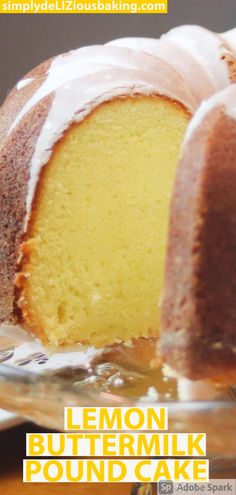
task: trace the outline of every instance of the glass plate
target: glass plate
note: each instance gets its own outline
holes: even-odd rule
[[[80,349],[79,353],[72,350],[66,351],[62,367],[54,366],[44,368],[46,361],[51,362],[53,354],[49,358],[42,352],[37,351],[21,359],[12,360],[16,349],[6,341],[0,340],[1,345],[0,354],[0,406],[52,430],[63,430],[63,406],[113,406],[152,405],[156,404],[168,406],[169,414],[169,431],[182,433],[191,432],[203,432],[207,434],[207,454],[210,461],[212,477],[224,470],[230,469],[230,474],[236,474],[236,388],[204,382],[193,382],[176,376],[156,358],[156,341],[141,339],[125,345],[118,344],[101,352],[94,352]],[[32,363],[35,359],[38,366],[44,369],[39,373],[28,368]],[[89,353],[89,359],[87,363],[81,358],[81,352],[86,357]],[[80,354],[77,364],[75,356]]]

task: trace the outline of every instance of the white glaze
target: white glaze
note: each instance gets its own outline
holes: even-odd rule
[[[20,90],[28,86],[34,79],[32,78],[25,78],[21,80],[16,84],[16,89],[19,90]]]
[[[223,91],[219,92],[209,99],[203,102],[200,107],[195,114],[190,123],[187,130],[183,144],[183,148],[185,147],[205,118],[212,110],[222,106],[224,113],[236,121],[236,83],[224,89]]]
[[[156,93],[167,96],[180,102],[192,112],[196,104],[193,98],[177,73],[171,67],[154,56],[125,48],[106,46],[95,46],[79,49],[57,57],[51,64],[46,78],[43,83],[18,114],[10,129],[12,131],[30,110],[45,97],[54,93],[53,102],[37,142],[31,165],[26,204],[27,215],[25,221],[25,230],[27,227],[32,203],[39,175],[44,164],[48,162],[52,152],[53,145],[63,134],[72,122],[79,122],[100,103],[120,95],[130,95],[137,92],[145,94],[152,94]]]
[[[227,86],[230,82],[228,74],[227,66],[221,59],[221,57],[229,52],[228,48],[224,43],[222,37],[200,26],[187,25],[185,26],[181,26],[174,28],[160,38],[162,39],[173,42],[184,49],[187,52],[202,66],[208,75],[209,80],[213,83],[216,92]]]
[[[221,34],[221,36],[223,39],[223,40],[227,42],[228,46],[230,46],[231,50],[233,50],[234,54],[236,54],[236,28],[234,28],[226,32]]]
[[[203,28],[196,26],[181,26],[170,31],[159,40],[144,38],[129,38],[113,41],[103,46],[94,46],[81,48],[56,57],[52,62],[43,82],[19,113],[13,123],[9,132],[13,130],[26,115],[30,111],[42,100],[49,95],[53,95],[52,104],[45,122],[40,133],[32,160],[26,205],[27,211],[25,223],[26,230],[36,187],[42,167],[47,163],[51,155],[54,144],[63,134],[72,122],[79,122],[99,104],[116,96],[131,95],[137,92],[144,94],[162,94],[181,103],[193,114],[202,101],[221,89],[227,87],[230,83],[226,64],[221,59],[222,55],[227,53],[235,38],[234,32],[217,35]],[[18,82],[18,90],[31,82],[29,78]],[[200,118],[205,111],[203,105],[199,114]],[[191,124],[187,136],[188,137],[194,124]]]
[[[19,113],[11,126],[10,131],[15,127],[26,114],[29,111],[40,101],[45,97],[55,91],[61,86],[68,84],[75,79],[106,70],[115,68],[120,69],[134,69],[140,72],[144,70],[154,71],[158,71],[159,67],[157,58],[143,53],[141,57],[139,52],[130,49],[107,46],[95,45],[78,49],[56,57],[52,62],[45,80],[41,86],[29,100]],[[176,73],[172,73],[171,67],[166,67],[162,64],[161,70],[165,72],[165,77],[169,78],[175,74],[176,78],[179,78],[179,85],[181,77]],[[176,92],[173,89],[173,94]]]
[[[217,80],[218,87],[216,89],[216,83],[213,84],[208,74],[203,65],[185,49],[181,46],[177,44],[171,39],[166,41],[163,39],[160,40],[148,38],[122,38],[110,42],[109,45],[114,46],[126,47],[145,52],[158,57],[166,63],[170,64],[181,76],[186,86],[191,93],[194,99],[195,109],[199,106],[203,99],[207,98],[213,95],[216,91],[222,89]],[[199,84],[195,84],[197,80]]]

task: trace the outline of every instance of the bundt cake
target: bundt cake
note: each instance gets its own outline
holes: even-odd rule
[[[55,345],[80,341],[100,346],[141,336],[145,337],[158,335],[170,198],[181,146],[189,121],[201,103],[236,81],[236,31],[221,36],[196,26],[184,26],[172,30],[159,40],[135,38],[114,41],[102,46],[85,47],[59,56],[40,65],[21,80],[6,99],[0,111],[0,202],[1,206],[0,247],[0,319],[1,323],[19,323],[47,343]]]
[[[165,361],[184,375],[192,379],[223,374],[235,377],[236,367],[236,85],[232,85],[202,104],[189,125],[176,178],[170,211],[170,220],[161,321],[161,348]]]

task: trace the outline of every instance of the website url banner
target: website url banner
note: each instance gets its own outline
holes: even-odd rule
[[[114,14],[168,14],[168,0],[157,1],[157,0],[150,1],[146,0],[86,0],[88,1],[81,0],[24,0],[20,1],[10,0],[0,0],[0,14],[62,14],[89,13],[93,14],[97,13]]]

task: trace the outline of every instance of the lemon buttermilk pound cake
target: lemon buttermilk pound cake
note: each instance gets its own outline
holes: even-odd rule
[[[134,38],[114,41],[102,46],[91,46],[72,51],[45,62],[27,75],[16,85],[3,104],[0,115],[0,190],[1,212],[0,245],[1,258],[0,317],[1,323],[18,323],[47,343],[55,345],[82,342],[100,346],[139,337],[158,336],[160,327],[160,313],[170,200],[182,142],[190,120],[202,101],[235,82],[235,56],[234,31],[225,35],[218,35],[197,26],[183,26],[173,30],[158,40]]]

